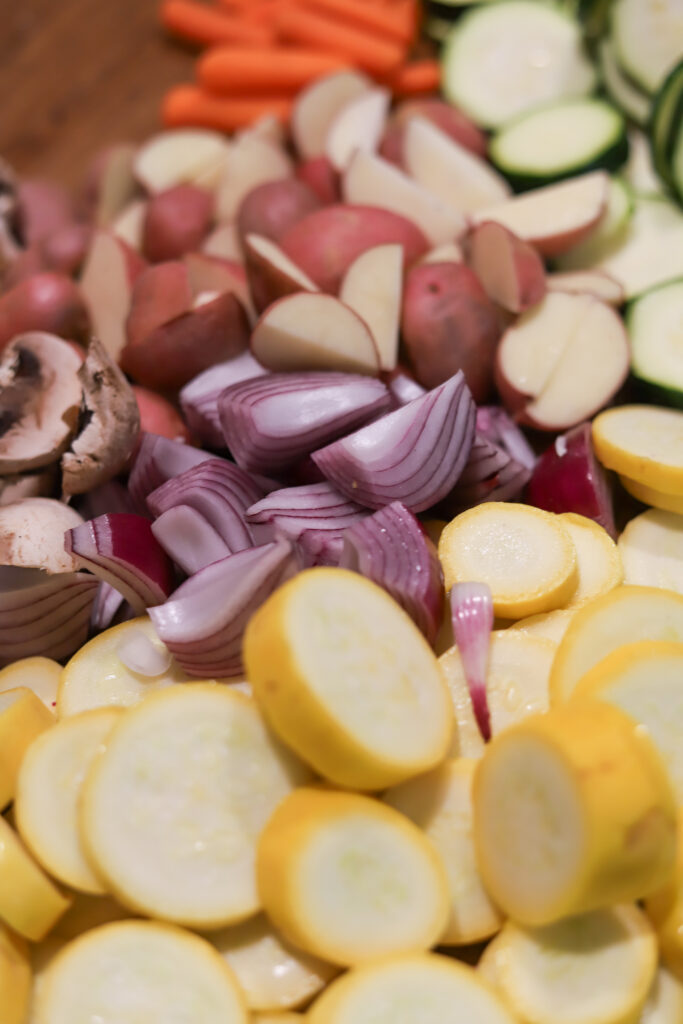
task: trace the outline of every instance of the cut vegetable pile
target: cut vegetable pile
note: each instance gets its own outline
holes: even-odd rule
[[[114,145],[96,158],[77,197],[46,181],[22,181],[0,164],[0,1024],[592,1024],[682,1024],[683,1001],[683,11],[679,0],[580,1],[425,2],[422,29],[441,45],[440,61],[418,41],[414,0],[165,0],[161,17],[171,33],[210,49],[198,63],[198,86],[181,86],[165,99],[166,129],[139,145]]]

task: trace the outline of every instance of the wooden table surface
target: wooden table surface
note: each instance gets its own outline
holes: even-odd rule
[[[193,54],[165,38],[157,23],[157,0],[2,0],[3,23],[0,32],[0,155],[8,159],[21,176],[46,176],[73,187],[79,183],[89,159],[99,147],[120,139],[140,140],[159,127],[159,105],[162,94],[170,85],[193,79]]]

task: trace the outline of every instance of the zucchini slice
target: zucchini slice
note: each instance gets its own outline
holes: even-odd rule
[[[612,101],[633,121],[640,126],[644,126],[649,118],[651,106],[651,98],[630,80],[624,73],[619,64],[613,40],[605,37],[600,43],[598,49],[598,59],[605,90]]]
[[[612,29],[619,62],[627,74],[647,92],[655,93],[683,51],[683,5],[680,0],[615,0],[612,15]]]
[[[683,118],[683,60],[681,60],[666,78],[654,101],[649,129],[651,149],[654,166],[661,179],[670,187],[675,188],[671,157],[677,138],[681,133],[681,122]]]
[[[625,120],[618,110],[604,100],[588,98],[554,103],[522,115],[502,128],[492,140],[490,148],[490,159],[506,176],[516,190],[521,191],[597,169],[617,170],[625,163],[629,151]]]
[[[683,408],[683,278],[648,291],[631,304],[625,317],[632,350],[632,371],[634,376],[654,389],[657,397],[669,404]]]
[[[482,5],[465,13],[446,40],[442,60],[442,85],[447,98],[458,106],[478,124],[490,128],[498,128],[515,117],[543,104],[590,94],[595,85],[595,72],[583,48],[581,29],[577,22],[559,7],[536,0],[507,0]]]

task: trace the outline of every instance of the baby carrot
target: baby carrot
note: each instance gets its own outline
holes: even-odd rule
[[[440,67],[438,61],[431,59],[425,59],[405,64],[386,79],[386,83],[396,97],[408,97],[429,94],[437,90],[440,83]]]
[[[325,53],[294,48],[246,49],[235,47],[216,47],[201,57],[198,63],[197,73],[200,85],[208,91],[225,95],[254,94],[276,95],[295,92],[316,78],[348,67],[348,62],[341,58]]]
[[[240,17],[192,0],[165,0],[161,7],[161,22],[168,31],[189,42],[201,45],[211,45],[219,43],[235,43],[245,46],[267,46],[273,39],[273,28],[250,24]]]
[[[403,44],[410,44],[414,38],[414,21],[410,9],[404,4],[400,7],[381,7],[366,0],[303,0],[304,6],[338,19],[366,32],[375,32],[387,39]]]
[[[311,10],[295,7],[286,7],[280,11],[274,23],[282,38],[294,43],[313,48],[345,58],[360,68],[376,75],[387,75],[397,68],[404,59],[406,48],[394,41],[383,39],[375,34],[369,35],[367,31],[344,24],[338,20]]]
[[[162,105],[162,119],[165,127],[180,127],[187,126],[212,128],[220,131],[231,132],[249,125],[265,115],[272,114],[283,120],[287,120],[291,110],[292,98],[280,96],[240,98],[228,98],[216,97],[195,86],[189,85],[182,85],[169,90],[164,97]]]

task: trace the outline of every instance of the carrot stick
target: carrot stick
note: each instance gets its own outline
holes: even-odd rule
[[[405,47],[344,24],[337,20],[306,9],[295,7],[286,7],[276,17],[276,27],[281,37],[291,42],[343,57],[372,74],[387,75],[397,68],[405,57]]]
[[[429,94],[438,90],[441,75],[439,62],[430,58],[410,63],[404,65],[386,79],[386,83],[396,97],[409,97]]]
[[[304,6],[323,14],[327,14],[366,32],[375,32],[387,39],[402,44],[410,44],[414,38],[414,19],[408,7],[385,8],[364,0],[303,0]]]
[[[161,22],[168,31],[189,42],[201,45],[211,45],[219,43],[238,43],[244,46],[267,46],[274,38],[272,28],[248,24],[242,17],[232,15],[193,0],[165,0],[161,8]]]
[[[210,50],[200,58],[197,67],[197,74],[200,85],[209,92],[228,95],[255,94],[276,95],[293,93],[317,78],[348,67],[348,61],[329,54],[295,48],[245,49],[234,47],[219,47]]]
[[[162,105],[162,119],[165,127],[180,127],[187,126],[213,128],[220,131],[231,132],[251,124],[260,118],[270,114],[274,115],[284,121],[288,119],[292,105],[292,98],[279,96],[242,98],[218,98],[193,85],[182,85],[169,90],[164,97]]]

